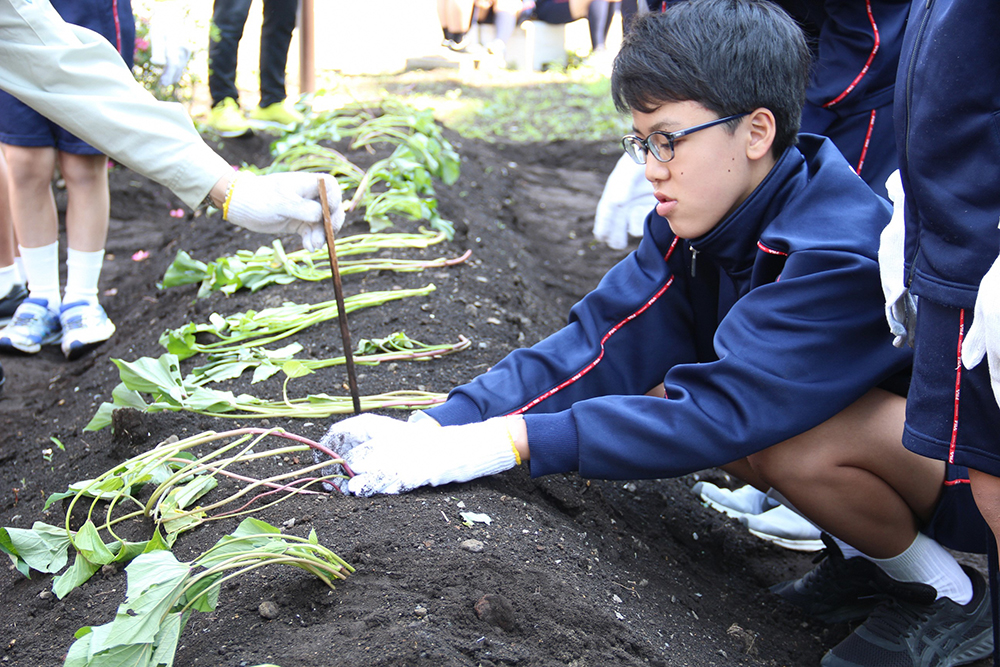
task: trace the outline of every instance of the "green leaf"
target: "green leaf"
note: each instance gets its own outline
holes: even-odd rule
[[[177,487],[171,490],[170,495],[174,495],[179,509],[185,509],[202,496],[216,487],[218,483],[215,477],[205,476],[199,476],[189,483]]]
[[[187,253],[182,250],[177,253],[174,261],[167,270],[161,284],[163,288],[167,288],[201,282],[207,275],[207,265],[190,257]]]
[[[124,563],[129,562],[143,553],[150,551],[150,544],[153,540],[138,542],[129,542],[129,541],[113,543],[110,548],[115,554],[114,562]]]
[[[174,660],[179,639],[190,613],[175,612],[167,615],[161,623],[160,630],[154,641],[156,649],[149,663],[150,667],[172,667]]]
[[[79,530],[73,540],[74,547],[88,560],[98,565],[103,565],[112,562],[115,558],[114,554],[108,548],[101,539],[96,527],[92,521],[88,519]]]
[[[173,605],[190,573],[190,568],[187,564],[178,562],[170,551],[155,551],[139,555],[126,569],[128,582],[126,602],[120,606],[110,629],[107,647],[139,643],[152,644],[159,631],[160,619],[170,612]]]
[[[36,521],[30,529],[0,528],[0,550],[7,554],[21,573],[28,577],[28,572],[22,565],[40,572],[55,573],[67,565],[70,538],[65,529]]]
[[[168,398],[178,404],[182,403],[186,395],[183,386],[183,380],[180,373],[179,356],[167,353],[155,359],[143,357],[133,362],[129,362],[118,359],[111,359],[119,369],[122,382],[129,389],[159,397]]]
[[[251,382],[252,385],[260,382],[266,380],[282,370],[282,368],[268,361],[266,361],[257,366],[254,371]]]
[[[90,579],[93,575],[102,566],[85,558],[81,553],[77,553],[73,565],[60,575],[53,578],[52,583],[52,590],[58,599],[62,599],[70,592]]]
[[[91,432],[98,431],[112,424],[112,414],[115,407],[113,404],[104,402],[100,405],[97,411],[88,424],[83,428],[84,432]]]
[[[281,371],[290,378],[299,378],[311,374],[313,371],[300,361],[293,359],[282,364]]]
[[[89,661],[91,643],[93,639],[93,628],[90,626],[86,626],[74,633],[77,638],[67,653],[63,663],[63,667],[88,667]]]
[[[184,596],[180,604],[186,605],[190,603],[190,609],[203,612],[210,612],[215,610],[218,604],[219,592],[219,587],[215,585],[224,575],[224,571],[215,574],[206,576],[197,580],[186,590]]]

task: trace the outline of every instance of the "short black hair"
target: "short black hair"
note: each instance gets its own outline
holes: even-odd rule
[[[647,14],[633,23],[614,62],[611,82],[614,104],[619,111],[651,112],[664,103],[694,101],[722,117],[767,107],[775,116],[776,136],[771,152],[777,157],[788,147],[796,144],[811,62],[811,54],[803,31],[785,11],[768,0],[685,0],[671,5],[665,12]],[[739,121],[734,121],[728,125],[733,132]]]

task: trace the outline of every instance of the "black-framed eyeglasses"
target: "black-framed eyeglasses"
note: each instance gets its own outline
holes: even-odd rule
[[[663,163],[671,161],[674,157],[675,139],[746,116],[749,112],[745,112],[717,119],[688,128],[672,132],[658,131],[650,133],[644,140],[634,135],[627,135],[622,140],[622,144],[625,151],[637,164],[645,165],[647,154],[652,154],[655,159]]]

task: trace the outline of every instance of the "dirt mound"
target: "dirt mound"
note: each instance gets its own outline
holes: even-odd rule
[[[262,569],[224,585],[216,612],[194,614],[182,637],[176,664],[239,667],[268,662],[284,667],[342,665],[813,665],[849,628],[820,626],[777,602],[765,587],[809,569],[810,559],[769,546],[695,501],[688,490],[692,479],[611,483],[564,475],[534,480],[522,468],[474,483],[419,490],[400,497],[291,499],[257,515],[299,537],[314,529],[321,540],[358,569],[333,592],[300,570]],[[435,292],[352,313],[350,322],[353,339],[383,337],[398,329],[428,344],[471,338],[471,349],[430,363],[402,362],[358,369],[361,394],[417,388],[440,392],[474,377],[516,347],[533,344],[562,325],[571,304],[595,285],[604,271],[623,256],[593,242],[590,229],[594,207],[618,152],[593,144],[497,146],[450,136],[463,159],[461,179],[452,187],[439,186],[440,210],[459,230],[454,241],[422,250],[392,251],[401,258],[473,255],[465,264],[418,273],[366,273],[344,277],[345,293],[435,285]],[[59,508],[43,513],[43,499],[169,437],[262,423],[169,413],[139,416],[114,439],[110,428],[92,434],[82,430],[119,380],[110,358],[159,357],[158,334],[184,323],[292,301],[309,304],[333,298],[330,284],[304,282],[196,300],[197,286],[160,290],[156,284],[180,248],[203,261],[272,241],[212,219],[170,216],[180,203],[163,188],[122,169],[113,173],[113,219],[101,297],[119,332],[99,350],[68,364],[53,347],[32,358],[4,357],[9,382],[0,405],[0,424],[7,433],[0,451],[0,525],[27,528],[36,520],[58,522]],[[123,599],[126,573],[110,567],[61,601],[52,596],[50,576],[23,577],[11,567],[0,573],[0,662],[27,667],[60,664],[77,628],[109,622]],[[205,550],[237,524],[232,518],[182,534],[174,551],[183,561]],[[290,394],[347,394],[342,366],[291,381]],[[295,337],[314,358],[336,356],[342,347],[335,322],[309,328]],[[266,140],[228,141],[222,151],[233,160],[263,164],[268,157]],[[283,382],[277,376],[251,387],[247,376],[224,385],[224,389],[280,398]],[[311,438],[320,438],[329,422],[264,421]],[[492,523],[463,524],[462,510],[487,514]],[[354,222],[343,235],[367,231]]]

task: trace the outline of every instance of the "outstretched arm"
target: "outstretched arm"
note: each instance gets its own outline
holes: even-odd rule
[[[300,233],[307,248],[323,246],[322,214],[318,200],[318,176],[309,174],[235,175],[232,167],[201,140],[185,110],[178,104],[158,102],[136,81],[113,47],[93,31],[65,23],[47,0],[0,0],[0,87],[129,168],[168,187],[193,209],[209,196],[231,222],[254,231],[277,234]],[[343,220],[340,191],[334,178],[323,176],[336,232]]]

